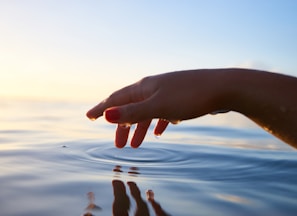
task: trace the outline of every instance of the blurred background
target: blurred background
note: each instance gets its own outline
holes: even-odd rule
[[[20,98],[55,99],[99,102],[107,96],[114,90],[136,81],[145,76],[172,71],[188,69],[224,67],[247,67],[269,70],[292,75],[297,75],[297,1],[291,0],[240,0],[210,0],[206,1],[198,0],[189,0],[185,1],[175,0],[86,0],[42,0],[0,0],[0,98]]]

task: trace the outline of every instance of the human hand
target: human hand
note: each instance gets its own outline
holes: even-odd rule
[[[142,142],[151,123],[152,119],[159,118],[154,131],[154,135],[161,135],[164,131],[170,122],[175,123],[182,120],[190,119],[222,109],[227,109],[218,102],[223,101],[218,99],[223,96],[222,85],[222,71],[214,70],[193,70],[187,71],[174,72],[147,77],[134,84],[123,88],[113,93],[106,99],[87,112],[87,116],[91,119],[96,119],[104,114],[107,121],[118,124],[116,131],[115,145],[120,148],[124,147],[127,141],[130,129],[129,125],[138,123],[131,141],[131,146],[135,148],[139,147]]]

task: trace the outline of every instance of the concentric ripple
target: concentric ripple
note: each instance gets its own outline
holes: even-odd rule
[[[87,149],[86,154],[87,158],[92,161],[102,163],[102,162],[107,163],[138,166],[160,166],[165,165],[169,163],[173,164],[185,162],[187,159],[186,154],[180,154],[179,150],[173,149],[156,147],[151,145],[148,147],[143,147],[136,149],[130,147],[126,147],[122,149],[117,149],[112,146],[108,145],[109,146],[99,146]]]
[[[218,181],[223,182],[227,181],[236,182],[245,182],[254,181],[255,178],[262,181],[266,181],[282,172],[296,173],[296,165],[297,161],[293,159],[296,156],[285,151],[283,155],[279,152],[257,150],[235,149],[226,148],[180,144],[167,144],[151,143],[136,149],[129,147],[118,149],[109,143],[85,143],[85,145],[80,144],[80,147],[76,148],[73,146],[75,150],[69,155],[76,160],[84,161],[81,165],[89,168],[94,167],[102,171],[105,170],[108,172],[115,170],[120,172],[123,170],[115,168],[117,166],[121,167],[124,166],[124,171],[130,168],[137,168],[136,173],[151,175],[155,178],[157,176],[173,176],[178,179],[192,178],[207,181]],[[289,178],[296,179],[294,175]],[[290,156],[293,160],[288,160]]]

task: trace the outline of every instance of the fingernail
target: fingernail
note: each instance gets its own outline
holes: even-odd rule
[[[106,110],[104,113],[106,120],[110,122],[114,123],[120,119],[120,113],[119,109],[115,108],[111,108],[111,109]]]

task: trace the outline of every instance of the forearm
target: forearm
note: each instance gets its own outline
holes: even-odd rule
[[[228,88],[226,99],[227,100],[231,110],[241,113],[249,118],[266,130],[289,144],[297,148],[297,96],[297,78],[284,75],[260,71],[241,69],[227,69],[225,78]]]

